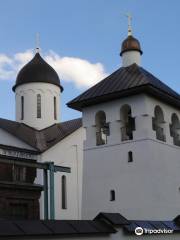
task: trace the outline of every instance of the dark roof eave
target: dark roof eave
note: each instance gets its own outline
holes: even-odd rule
[[[75,102],[73,102],[73,100],[67,103],[67,106],[73,109],[80,111],[82,111],[82,108],[104,102],[110,101],[121,98],[133,95],[136,95],[140,93],[145,93],[155,97],[177,108],[180,108],[180,99],[176,99],[176,98],[161,90],[157,88],[152,85],[148,84],[149,85],[144,85],[136,87],[126,90],[119,92],[115,92],[97,97],[88,99],[86,100]]]
[[[19,84],[15,84],[12,88],[13,92],[15,92],[15,90],[18,86],[31,83],[31,82],[26,82],[28,83]],[[61,85],[53,83],[52,84],[49,80],[49,82],[45,82],[47,83],[55,85],[59,87],[61,92],[65,91],[64,90],[64,89]],[[32,80],[32,83],[36,83],[34,82]],[[41,83],[45,83],[43,82],[38,82]]]

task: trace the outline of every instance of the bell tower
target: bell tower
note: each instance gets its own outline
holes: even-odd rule
[[[92,219],[100,212],[118,212],[130,219],[140,219],[144,220],[151,219],[155,220],[172,218],[179,214],[180,166],[179,158],[180,152],[180,137],[179,133],[180,125],[180,95],[173,90],[149,72],[139,65],[142,52],[139,41],[132,36],[131,28],[129,28],[129,35],[122,44],[121,54],[122,58],[123,66],[118,69],[110,75],[68,103],[68,106],[77,110],[82,111],[83,121],[83,125],[86,130],[86,139],[84,143],[83,176],[82,205],[82,219]]]

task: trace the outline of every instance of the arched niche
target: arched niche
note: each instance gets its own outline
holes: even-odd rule
[[[132,113],[131,108],[129,105],[126,104],[122,106],[120,110],[121,129],[121,137],[122,141],[131,140],[133,139],[133,132],[135,129],[135,118],[132,117]]]
[[[177,114],[173,113],[171,117],[170,132],[170,134],[173,139],[174,146],[175,145],[180,146],[180,122],[178,117]]]
[[[110,124],[106,123],[106,115],[104,111],[100,111],[96,113],[95,117],[96,133],[96,145],[102,145],[107,144],[107,138],[109,135],[109,125]]]
[[[160,106],[156,106],[154,110],[154,116],[152,120],[152,127],[153,129],[156,133],[156,138],[161,141],[166,141],[166,138],[164,128],[165,121],[164,120],[164,115],[163,111]]]

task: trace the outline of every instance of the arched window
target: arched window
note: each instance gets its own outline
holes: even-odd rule
[[[115,190],[110,190],[110,201],[115,201]]]
[[[132,117],[131,108],[129,105],[125,105],[121,107],[120,113],[120,117],[122,125],[121,130],[121,137],[122,141],[131,140],[133,139],[133,132],[135,129],[135,118]]]
[[[57,104],[56,97],[54,97],[54,119],[57,120]]]
[[[109,125],[110,124],[106,123],[106,116],[104,112],[102,111],[98,111],[100,112],[96,113],[95,119],[96,127],[96,145],[102,145],[107,144],[107,136],[109,136]]]
[[[21,120],[25,119],[24,118],[24,96],[21,96]]]
[[[62,209],[67,209],[67,188],[66,177],[64,174],[61,179],[62,189]]]
[[[164,132],[164,123],[165,123],[164,119],[164,115],[162,109],[158,106],[156,106],[154,112],[154,118],[152,120],[153,130],[156,131],[156,137],[157,139],[162,141],[166,141],[166,138]]]
[[[41,95],[39,94],[37,94],[37,118],[41,118]]]
[[[178,116],[174,113],[173,112],[171,119],[170,130],[170,134],[172,138],[173,136],[173,141],[174,145],[180,146],[180,122]]]

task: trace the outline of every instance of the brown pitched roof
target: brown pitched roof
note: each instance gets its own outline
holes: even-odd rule
[[[88,106],[107,101],[124,97],[141,93],[146,93],[154,96],[176,107],[180,108],[180,95],[143,68],[135,64],[130,65],[132,66],[126,67],[122,67],[103,80],[80,95],[71,101],[67,103],[68,106],[74,109],[78,110],[82,110],[82,108]]]
[[[39,151],[39,152],[43,152],[50,148],[72,133],[78,129],[82,126],[82,119],[80,118],[71,120],[53,125],[47,128],[41,130],[37,130],[28,126],[24,124],[9,120],[0,118],[0,128],[21,140]]]

